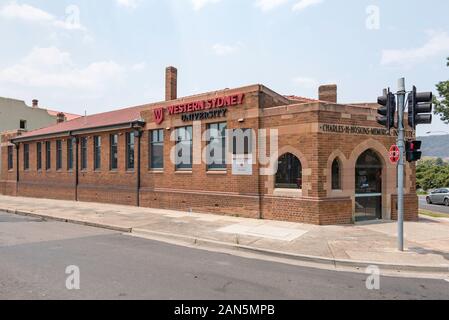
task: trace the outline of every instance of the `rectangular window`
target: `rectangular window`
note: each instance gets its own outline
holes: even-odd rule
[[[176,170],[192,170],[193,154],[193,141],[192,132],[193,134],[192,126],[185,127],[181,127],[176,129]]]
[[[135,133],[133,132],[128,132],[130,133],[126,133],[126,156],[127,154],[126,161],[126,169],[129,170],[133,170],[135,165]]]
[[[99,136],[95,136],[94,139],[94,170],[100,170],[101,168],[101,137]]]
[[[149,132],[149,142],[150,140],[149,149],[150,155],[149,157],[150,161],[149,166],[150,169],[161,170],[164,168],[164,132],[163,128],[158,130],[154,130]]]
[[[72,139],[68,139],[67,142],[67,170],[71,171],[72,169],[73,171],[74,158],[73,156],[74,146],[76,142],[76,139],[74,138]]]
[[[42,170],[42,143],[40,142],[39,141],[36,145],[36,155],[37,159],[36,160],[37,168],[38,172],[40,170]]]
[[[81,137],[81,170],[86,170],[87,168],[87,155],[88,143],[88,139],[87,137],[83,137],[82,139]]]
[[[227,123],[217,123],[213,124],[207,124],[207,166],[208,170],[222,170],[226,169],[226,137]]]
[[[252,144],[253,142],[252,129],[234,129],[233,132],[232,141],[231,139],[232,143],[233,148],[232,148],[234,156],[235,155],[245,155],[252,154]]]
[[[14,166],[13,164],[14,154],[13,155],[14,151],[14,147],[12,146],[8,146],[8,170],[12,170]]]
[[[20,129],[25,130],[27,127],[27,121],[25,120],[20,120]]]
[[[113,134],[111,135],[110,136],[110,170],[117,170],[118,168],[118,136],[117,134]]]
[[[48,141],[44,144],[46,144],[46,170],[50,170],[51,168],[51,142]]]
[[[61,170],[62,168],[62,142],[61,140],[57,140],[56,143],[56,170]]]
[[[24,144],[24,170],[29,170],[29,144]]]

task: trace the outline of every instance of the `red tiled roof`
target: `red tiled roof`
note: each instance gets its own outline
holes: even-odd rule
[[[118,125],[140,120],[140,113],[146,106],[137,106],[139,107],[134,107],[118,110],[92,115],[84,117],[84,116],[65,122],[44,128],[28,132],[18,137],[20,139],[68,132],[71,131],[89,129]]]
[[[76,131],[101,127],[105,127],[129,123],[142,119],[140,113],[148,107],[148,105],[139,106],[92,115],[85,117],[72,114],[66,114],[68,121],[44,128],[28,132],[18,137],[19,139],[50,135],[72,131]],[[316,102],[317,100],[293,95],[285,96],[288,99],[298,103],[305,103]],[[57,111],[46,110],[49,112],[58,113]]]
[[[75,119],[81,117],[81,115],[74,114],[63,112],[65,116],[67,121],[70,121]],[[58,111],[50,110],[46,109],[47,112],[52,116],[57,116],[62,111]]]

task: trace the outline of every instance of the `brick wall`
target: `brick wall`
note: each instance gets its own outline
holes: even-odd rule
[[[88,135],[87,169],[79,172],[79,183],[76,189],[76,172],[67,168],[67,137],[61,137],[62,147],[62,170],[56,170],[56,139],[42,140],[51,142],[51,170],[45,170],[46,157],[45,144],[42,145],[42,170],[37,171],[36,150],[36,141],[29,142],[30,158],[30,170],[25,170],[23,164],[23,143],[20,149],[19,164],[19,183],[16,187],[16,170],[7,171],[7,152],[3,152],[3,165],[0,186],[1,194],[15,195],[17,190],[20,196],[136,205],[139,198],[140,206],[258,218],[293,221],[323,225],[351,223],[353,215],[354,173],[354,159],[367,149],[374,148],[382,155],[395,141],[394,136],[351,135],[320,132],[319,125],[323,123],[377,127],[374,108],[349,106],[318,102],[302,104],[296,104],[259,86],[254,86],[243,89],[229,90],[191,98],[195,100],[245,92],[244,105],[229,108],[227,118],[204,121],[200,125],[200,131],[204,132],[208,123],[226,122],[229,129],[245,128],[278,130],[280,155],[287,152],[295,154],[303,164],[303,191],[292,196],[276,194],[274,175],[259,175],[259,169],[268,167],[254,163],[252,176],[237,176],[232,174],[232,166],[228,165],[227,170],[219,172],[209,172],[205,163],[194,164],[191,171],[184,172],[176,171],[175,165],[170,162],[171,150],[176,144],[172,136],[176,127],[193,124],[182,122],[180,116],[167,117],[161,125],[154,124],[152,108],[168,105],[173,102],[150,105],[140,114],[147,124],[141,139],[141,187],[138,199],[137,184],[137,162],[134,170],[126,170],[126,130],[99,133],[102,143],[101,169],[94,170],[94,134]],[[152,170],[149,166],[149,132],[155,129],[164,129],[164,150],[165,166],[163,172]],[[334,194],[330,187],[329,165],[336,154],[340,155],[345,171],[343,191]],[[409,205],[407,219],[414,220],[417,216],[417,207],[414,183],[415,179],[414,166],[408,168],[408,198],[413,205]],[[109,160],[110,136],[113,132],[118,134],[118,169],[111,172]],[[390,182],[386,182],[385,194],[393,199]],[[199,150],[205,147],[206,141],[201,141]],[[77,154],[81,162],[81,147]],[[5,143],[13,136],[6,136]],[[384,207],[389,210],[387,200]],[[135,154],[137,160],[137,140]]]
[[[418,221],[419,217],[419,200],[417,195],[411,195],[409,194],[404,196],[404,220],[407,221]],[[397,220],[398,218],[397,211],[398,213],[397,200],[397,195],[392,195],[391,197],[392,205],[392,220]]]

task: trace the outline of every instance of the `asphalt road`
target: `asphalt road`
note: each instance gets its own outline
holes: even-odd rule
[[[446,214],[448,214],[448,219],[449,217],[449,207],[442,205],[428,205],[426,201],[426,197],[424,196],[420,196],[419,199],[419,203],[420,209],[428,210],[434,212]]]
[[[77,225],[49,222],[0,213],[0,299],[199,299],[203,300],[214,299],[418,299],[449,299],[449,282],[442,280],[431,280],[381,277],[379,291],[366,290],[366,275],[321,270],[245,258],[170,245],[129,236],[114,232]],[[80,271],[80,290],[66,290],[66,268],[70,265],[78,266]]]

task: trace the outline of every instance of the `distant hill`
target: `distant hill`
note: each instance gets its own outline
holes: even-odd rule
[[[422,137],[418,138],[423,142],[422,150],[423,152],[423,157],[434,157],[449,160],[449,135],[438,135],[440,136],[434,136]]]

